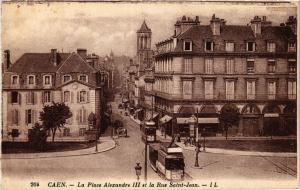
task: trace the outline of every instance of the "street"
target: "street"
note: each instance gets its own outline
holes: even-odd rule
[[[31,159],[2,159],[2,170],[4,179],[27,180],[30,178],[31,181],[44,179],[45,180],[61,180],[87,179],[85,180],[95,179],[103,181],[114,179],[124,179],[132,181],[136,180],[135,167],[137,162],[141,163],[142,171],[141,180],[144,176],[144,145],[141,139],[139,127],[129,116],[125,116],[123,110],[123,122],[128,131],[129,138],[120,137],[116,139],[117,147],[109,151],[98,154],[80,156],[53,158]],[[200,168],[194,168],[195,158],[195,151],[184,150],[186,169],[187,174],[195,180],[235,178],[233,179],[253,179],[268,180],[272,179],[285,180],[296,180],[297,161],[296,158],[285,158],[253,156],[245,156],[229,155],[206,153],[201,152],[199,155],[199,162]],[[162,180],[151,168],[148,163],[148,178],[154,181],[158,180]],[[117,107],[117,102],[112,102],[113,114],[121,114]],[[192,180],[189,177],[185,180]]]

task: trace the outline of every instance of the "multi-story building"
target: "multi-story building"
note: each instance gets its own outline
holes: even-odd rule
[[[63,129],[58,135],[58,137],[68,137],[68,138],[84,136],[85,132],[88,128],[88,118],[91,113],[95,114],[97,121],[97,127],[100,127],[101,111],[101,85],[103,81],[100,72],[89,64],[86,60],[86,50],[82,49],[78,49],[77,53],[59,53],[56,49],[52,49],[50,53],[24,53],[14,64],[10,64],[10,59],[4,59],[4,65],[5,69],[3,74],[2,119],[3,140],[12,140],[10,135],[13,129],[19,133],[19,137],[15,138],[16,141],[26,141],[28,136],[28,132],[39,119],[39,113],[45,105],[49,105],[53,102],[63,102],[70,107],[73,116],[67,120],[67,123]],[[5,58],[9,58],[9,51],[5,51]]]
[[[168,39],[156,44],[157,51],[155,56],[154,87],[155,102],[156,108],[161,114],[160,123],[170,135],[181,132],[189,132],[191,117],[197,116],[200,129],[204,127],[212,134],[222,133],[222,124],[219,120],[219,115],[226,106],[235,106],[239,111],[240,118],[238,126],[231,127],[229,133],[233,135],[255,136],[262,135],[287,135],[296,134],[296,71],[297,67],[296,46],[296,18],[292,16],[288,18],[287,22],[274,27],[271,22],[267,20],[265,16],[261,17],[256,16],[246,25],[227,25],[225,20],[218,18],[213,15],[208,26],[200,24],[199,17],[192,19],[184,16],[175,23],[175,34]]]

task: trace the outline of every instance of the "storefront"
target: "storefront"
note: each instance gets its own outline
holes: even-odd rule
[[[241,117],[239,131],[243,136],[261,136],[262,134],[262,129],[260,123],[260,118],[261,116],[259,108],[254,104],[247,104],[247,106],[246,104],[242,110],[241,115]]]
[[[297,117],[296,119],[297,114],[297,110],[296,103],[292,103],[290,104],[289,104],[284,108],[282,117],[283,121],[284,135],[296,135],[297,133]]]
[[[217,133],[220,132],[219,121],[219,115],[215,106],[213,105],[204,105],[200,111],[198,119],[199,127],[199,131],[203,133],[206,136],[216,136]]]
[[[264,109],[263,110],[263,135],[266,136],[272,136],[281,135],[281,131],[280,118],[280,109],[277,105],[273,104],[269,104],[271,105],[266,105]]]
[[[172,122],[172,117],[168,115],[164,115],[163,117],[159,119],[159,124],[162,131],[164,133],[167,135],[171,136],[173,135]]]

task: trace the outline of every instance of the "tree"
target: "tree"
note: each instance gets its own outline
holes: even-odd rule
[[[65,124],[67,119],[71,117],[72,117],[72,112],[71,114],[70,108],[63,103],[57,103],[53,102],[53,105],[47,105],[43,107],[43,111],[40,114],[40,119],[43,123],[43,125],[47,131],[51,131],[52,135],[52,142],[54,142],[54,140],[57,129],[60,130]]]
[[[31,147],[37,150],[39,150],[41,151],[45,149],[45,147],[47,139],[47,133],[44,127],[39,124],[40,123],[35,123],[34,127],[32,128],[28,134],[28,139]]]
[[[237,107],[235,105],[231,104],[226,104],[222,109],[220,115],[220,120],[223,124],[224,129],[226,133],[226,139],[227,141],[228,129],[228,128],[234,126],[232,125],[237,125],[239,121],[239,111]]]

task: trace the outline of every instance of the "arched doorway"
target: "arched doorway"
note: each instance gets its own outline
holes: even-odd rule
[[[238,133],[239,114],[239,110],[237,106],[235,104],[229,103],[227,104],[226,104],[221,108],[220,117],[220,127],[221,127],[223,131],[223,135],[226,135],[226,128],[228,128],[227,133],[227,135],[232,136],[236,136]]]
[[[297,113],[297,108],[296,103],[293,102],[286,105],[283,111],[283,126],[285,134],[286,135],[296,135],[297,133],[297,121],[296,117]]]
[[[280,135],[281,130],[280,127],[280,114],[281,112],[279,107],[275,104],[269,104],[265,106],[262,112],[264,114],[263,117],[263,135],[268,136]]]
[[[241,125],[240,123],[241,128],[242,129],[240,129],[243,136],[258,136],[262,135],[262,128],[260,127],[260,123],[259,121],[261,112],[256,104],[248,104],[244,106],[241,113]]]

